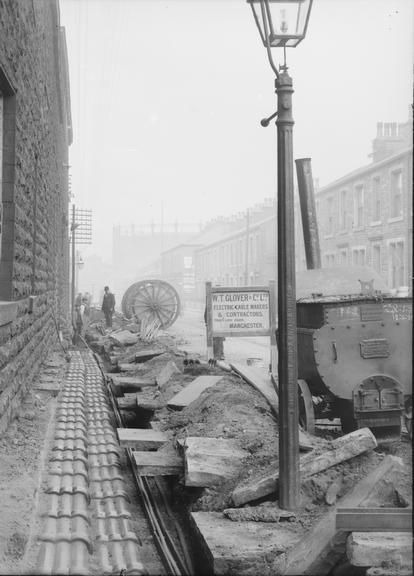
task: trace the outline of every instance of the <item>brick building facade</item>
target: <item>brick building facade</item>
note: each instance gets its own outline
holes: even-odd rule
[[[383,278],[390,290],[397,290],[411,285],[412,267],[412,148],[411,143],[412,123],[403,124],[389,123],[377,123],[377,135],[373,142],[372,163],[357,170],[321,189],[317,195],[317,209],[322,252],[322,267],[351,265],[368,265],[375,269]]]
[[[69,254],[68,245],[68,149],[72,139],[67,60],[64,29],[60,25],[58,0],[0,0],[0,182],[1,204],[0,241],[1,252],[0,261],[0,434],[17,412],[21,401],[48,350],[57,340],[57,326],[63,329],[68,319]]]
[[[373,142],[371,163],[320,189],[315,188],[316,208],[323,268],[351,266],[368,266],[376,270],[392,292],[411,285],[412,267],[412,148],[411,143],[412,121],[403,124],[389,123],[378,123],[376,137]],[[277,263],[276,232],[276,220],[273,207],[273,216],[251,221],[230,234],[220,236],[198,248],[194,251],[196,296],[201,302],[204,298],[205,282],[209,281],[226,286],[235,286],[267,284],[270,279],[275,279]],[[306,269],[303,235],[298,198],[296,196],[295,209],[295,254],[297,271]]]

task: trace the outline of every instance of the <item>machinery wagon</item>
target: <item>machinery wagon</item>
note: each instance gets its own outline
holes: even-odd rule
[[[340,417],[344,432],[357,427],[369,426],[378,436],[400,434],[401,417],[404,416],[407,429],[411,435],[412,377],[411,346],[412,324],[412,299],[372,291],[364,294],[334,296],[317,294],[300,299],[297,304],[298,374],[301,393],[301,418],[308,429],[312,430],[315,418]]]

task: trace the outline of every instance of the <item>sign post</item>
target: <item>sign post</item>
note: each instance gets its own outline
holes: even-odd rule
[[[276,315],[275,311],[276,297],[276,290],[275,281],[269,281],[270,311],[270,372],[276,376],[277,375],[278,357],[277,347],[276,332],[277,327],[276,324]]]
[[[206,286],[206,303],[205,320],[206,324],[207,346],[207,353],[208,359],[212,359],[214,357],[213,350],[213,345],[212,322],[212,300],[211,296],[212,288],[212,283],[207,281]]]
[[[207,349],[208,359],[214,358],[213,339],[217,337],[270,336],[271,366],[271,372],[276,371],[277,361],[276,334],[275,305],[275,284],[272,280],[267,286],[231,287],[213,287],[210,281],[206,283],[206,317]]]

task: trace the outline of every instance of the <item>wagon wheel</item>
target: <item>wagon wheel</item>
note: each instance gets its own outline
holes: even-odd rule
[[[151,322],[159,323],[162,328],[167,328],[176,320],[180,311],[180,300],[177,291],[168,283],[164,281],[156,279],[151,279],[138,282],[129,287],[124,296],[122,302],[122,308],[125,315],[129,318],[134,315],[141,321],[145,319],[147,322]]]
[[[302,379],[299,379],[298,382],[300,394],[299,395],[299,421],[302,427],[308,432],[312,434],[316,433],[315,432],[315,417],[312,396],[306,381]]]

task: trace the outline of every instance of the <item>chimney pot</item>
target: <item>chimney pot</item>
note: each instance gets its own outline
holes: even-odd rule
[[[381,122],[377,122],[377,137],[381,137],[383,134],[383,123]]]

